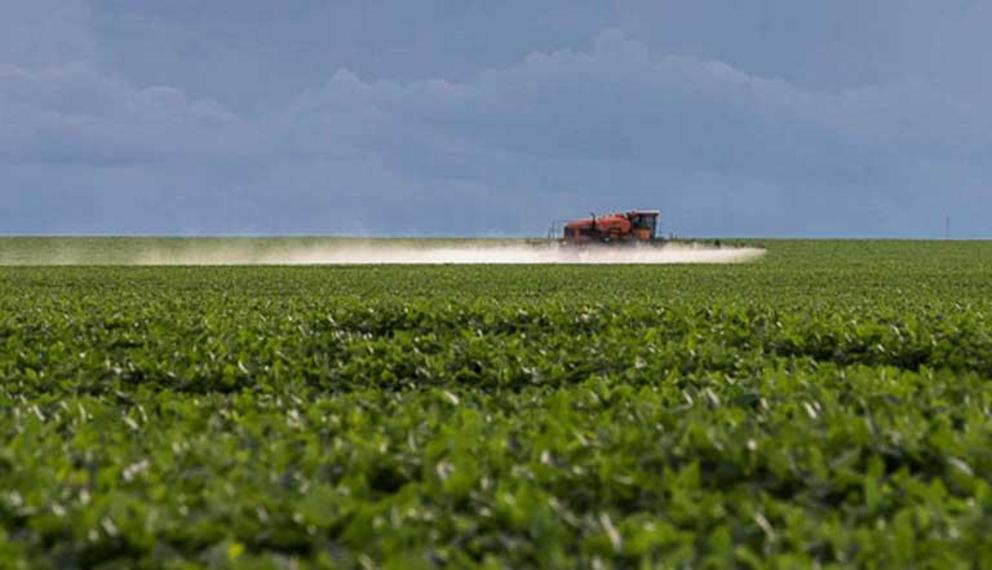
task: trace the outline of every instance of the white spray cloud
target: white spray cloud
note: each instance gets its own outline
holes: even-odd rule
[[[296,246],[280,250],[261,250],[245,246],[228,245],[202,248],[194,251],[179,252],[151,251],[137,256],[132,262],[141,265],[372,265],[410,264],[415,265],[462,264],[719,264],[748,262],[760,258],[764,253],[763,249],[748,247],[715,247],[687,244],[668,244],[661,246],[646,246],[580,247],[554,244],[538,245],[503,244],[481,245],[468,243],[464,245],[409,245],[391,244],[387,243],[373,245]]]

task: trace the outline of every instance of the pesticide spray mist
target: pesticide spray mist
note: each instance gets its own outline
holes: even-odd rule
[[[354,244],[297,246],[282,248],[255,248],[239,246],[217,246],[184,251],[146,252],[133,261],[140,265],[326,265],[425,264],[703,264],[740,263],[755,260],[764,254],[764,250],[757,248],[713,247],[694,244],[667,244],[662,246],[578,247],[553,244],[540,245],[520,244],[425,245],[387,244]]]
[[[239,237],[229,238],[84,237],[7,238],[0,248],[0,266],[47,265],[148,265],[152,266],[281,265],[478,264],[705,264],[740,263],[755,260],[764,254],[764,249],[752,247],[717,247],[696,243],[669,243],[662,245],[587,246],[583,247],[562,245],[556,242],[532,240],[424,239],[304,238]]]

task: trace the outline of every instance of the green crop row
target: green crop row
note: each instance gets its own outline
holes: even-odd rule
[[[767,256],[756,264],[724,266],[516,267],[263,267],[241,268],[12,267],[0,269],[0,568],[573,567],[992,567],[992,389],[992,245],[982,243],[770,242]]]

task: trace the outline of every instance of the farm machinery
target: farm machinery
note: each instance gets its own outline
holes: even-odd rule
[[[576,245],[597,244],[644,244],[662,241],[657,236],[660,214],[658,210],[633,210],[621,213],[614,213],[598,216],[593,213],[588,217],[565,222],[562,226],[561,238],[564,244]]]

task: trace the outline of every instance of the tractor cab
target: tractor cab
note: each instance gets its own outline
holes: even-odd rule
[[[636,241],[650,241],[655,239],[657,230],[660,212],[656,210],[636,210],[626,213],[627,217],[631,224],[631,232]]]

